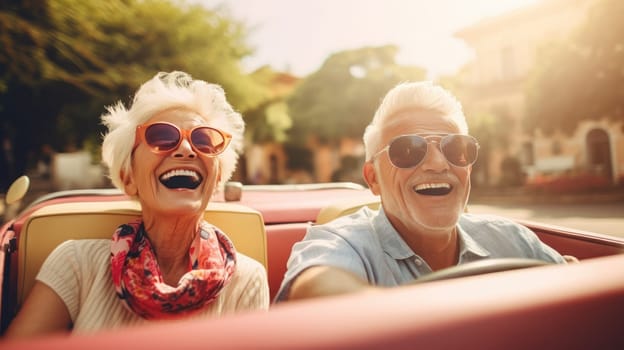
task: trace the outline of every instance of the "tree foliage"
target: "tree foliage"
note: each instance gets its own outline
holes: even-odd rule
[[[253,80],[266,87],[264,93],[262,102],[253,108],[246,111],[245,117],[247,136],[256,143],[273,142],[284,142],[287,138],[287,132],[292,126],[292,121],[286,101],[287,96],[291,93],[298,83],[300,79],[290,74],[282,72],[277,72],[268,66],[264,66],[252,73]]]
[[[384,46],[382,47],[370,47],[339,52],[330,56],[324,63],[319,70],[308,77],[300,84],[288,101],[289,110],[293,119],[293,127],[290,134],[291,142],[305,142],[305,136],[311,133],[317,135],[322,141],[329,142],[335,141],[343,137],[361,137],[383,96],[391,87],[402,81],[413,80],[422,80],[425,76],[425,71],[419,67],[399,66],[395,61],[397,46]]]
[[[528,129],[539,128],[548,133],[558,129],[569,133],[573,132],[578,124],[585,120],[597,119],[605,117],[613,121],[624,121],[624,2],[619,0],[602,0],[589,10],[586,20],[569,39],[543,46],[538,55],[538,65],[532,75],[527,94],[527,115],[525,127]]]
[[[100,137],[99,117],[105,107],[120,99],[127,102],[140,85],[159,71],[183,70],[195,77],[222,85],[228,96],[228,100],[240,111],[255,107],[263,98],[263,87],[242,71],[239,65],[241,59],[251,53],[245,42],[245,27],[217,11],[175,0],[119,0],[97,1],[70,0],[0,1],[0,40],[3,48],[0,52],[0,137],[9,137],[13,143],[16,159],[23,159],[39,150],[42,144],[52,144],[58,151],[73,142],[78,147],[87,139]],[[20,172],[25,170],[25,163],[16,166]]]

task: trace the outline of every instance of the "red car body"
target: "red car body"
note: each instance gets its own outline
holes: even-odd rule
[[[42,349],[179,348],[356,349],[446,349],[450,348],[507,349],[553,349],[624,348],[624,239],[530,222],[521,222],[535,231],[542,240],[563,254],[572,255],[580,259],[578,264],[552,265],[431,282],[390,289],[376,294],[356,294],[272,305],[268,312],[249,312],[212,319],[155,323],[151,325],[89,334],[57,335],[19,341],[0,341],[2,349]],[[271,297],[278,291],[292,245],[303,237],[308,226],[315,223],[324,209],[336,203],[348,203],[352,207],[374,203],[378,200],[367,190],[355,184],[244,186],[239,204],[257,211],[262,215],[266,238],[267,268]],[[114,191],[93,190],[56,193],[45,197],[25,209],[15,218],[2,226],[2,325],[4,330],[14,313],[16,278],[15,252],[20,249],[16,239],[29,216],[41,209],[55,204],[100,201],[127,201],[126,197]],[[221,195],[216,201],[225,201]]]

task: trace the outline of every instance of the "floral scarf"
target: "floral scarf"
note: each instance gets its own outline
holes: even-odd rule
[[[146,319],[171,318],[190,313],[215,300],[222,289],[229,281],[236,268],[236,253],[233,245],[223,232],[206,222],[201,222],[199,229],[200,239],[194,239],[189,251],[191,264],[187,273],[182,276],[176,288],[165,284],[151,244],[146,233],[141,219],[119,226],[113,235],[111,247],[111,263],[112,277],[117,295],[131,311]]]

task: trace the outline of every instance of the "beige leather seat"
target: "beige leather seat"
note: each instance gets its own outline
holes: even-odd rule
[[[118,226],[140,216],[140,203],[129,200],[124,201],[65,203],[51,205],[36,210],[24,224],[19,239],[17,289],[17,302],[20,306],[31,288],[42,263],[53,249],[64,241],[71,239],[110,238]],[[223,230],[233,241],[238,251],[255,259],[261,263],[267,268],[267,245],[263,217],[259,212],[244,206],[232,203],[217,203],[210,203],[205,214],[206,220]]]
[[[378,210],[380,206],[380,200],[373,198],[374,199],[362,201],[361,199],[351,200],[346,200],[338,201],[327,206],[321,209],[318,214],[315,223],[318,224],[323,224],[333,220],[341,216],[347,215],[355,212],[364,206],[368,206],[370,208],[374,210]]]

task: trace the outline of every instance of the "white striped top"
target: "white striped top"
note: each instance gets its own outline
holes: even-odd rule
[[[45,261],[36,279],[51,287],[65,303],[72,319],[74,332],[82,332],[117,328],[123,326],[138,325],[153,321],[146,320],[128,310],[117,296],[112,282],[110,266],[110,240],[100,239],[68,240],[58,246]],[[215,317],[225,314],[250,310],[267,310],[269,305],[269,292],[266,272],[262,264],[238,252],[236,270],[230,281],[221,292],[215,301],[209,304],[203,309],[188,318]]]

